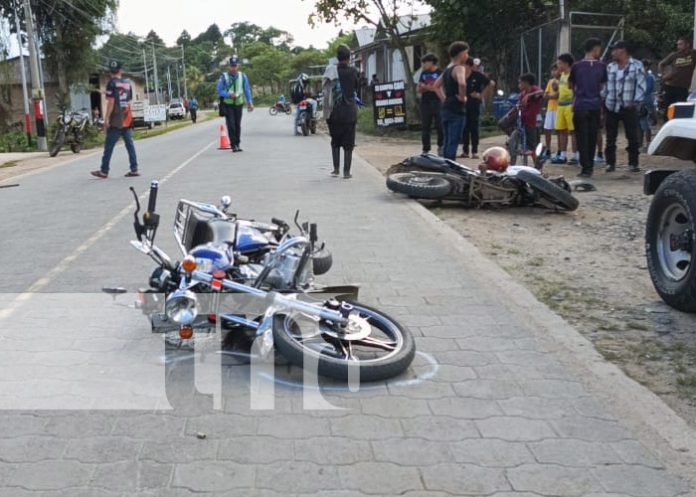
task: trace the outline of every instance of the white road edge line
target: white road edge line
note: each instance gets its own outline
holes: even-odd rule
[[[10,317],[21,305],[25,303],[31,298],[33,294],[44,288],[68,268],[71,263],[75,261],[78,257],[89,249],[113,228],[117,224],[133,210],[133,205],[127,205],[101,228],[88,239],[67,256],[45,275],[38,279],[23,292],[16,296],[8,306],[0,311],[0,320]],[[214,140],[175,168],[159,180],[160,185],[165,183],[193,161],[218,142]],[[138,196],[141,201],[145,199],[149,192],[149,186],[148,190]]]

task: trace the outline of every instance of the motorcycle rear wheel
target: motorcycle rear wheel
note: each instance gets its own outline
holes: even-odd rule
[[[76,154],[80,153],[80,152],[82,148],[82,142],[77,141],[72,143],[71,143],[70,147],[72,152]]]
[[[287,105],[285,109],[286,116],[287,115],[291,115],[292,113],[292,107],[289,105]]]
[[[300,121],[301,131],[303,136],[308,136],[310,132],[305,113],[302,113],[300,117]]]
[[[525,182],[534,190],[539,194],[542,199],[556,207],[569,211],[573,211],[577,209],[579,205],[579,201],[570,193],[549,181],[545,178],[539,175],[525,171],[521,171],[517,174],[517,178]]]
[[[386,184],[389,189],[395,192],[404,194],[414,198],[431,199],[436,199],[444,197],[451,193],[452,185],[445,177],[424,174],[404,173],[397,173],[388,176]]]
[[[394,320],[382,312],[359,303],[345,302],[353,307],[353,312],[368,324],[370,332],[365,338],[339,339],[330,335],[332,331],[330,324],[319,322],[303,314],[296,315],[288,314],[274,316],[273,332],[275,347],[287,360],[299,367],[304,367],[306,358],[317,364],[319,375],[344,381],[349,379],[349,371],[353,368],[359,368],[361,382],[381,381],[398,375],[408,368],[415,355],[415,343],[412,335]]]
[[[49,157],[53,157],[57,156],[60,151],[61,150],[65,140],[65,134],[63,130],[59,130],[56,135],[53,143],[49,152]]]

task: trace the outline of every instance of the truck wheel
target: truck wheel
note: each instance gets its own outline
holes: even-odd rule
[[[659,187],[650,206],[646,230],[646,252],[648,269],[656,291],[667,304],[683,312],[696,312],[696,228],[696,171],[690,170],[670,175]]]

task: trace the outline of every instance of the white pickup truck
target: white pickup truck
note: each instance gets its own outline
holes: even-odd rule
[[[646,248],[648,267],[652,281],[661,298],[669,305],[684,312],[696,312],[696,169],[679,171],[667,170],[651,171],[645,174],[644,190],[647,195],[654,195],[649,211],[646,230]],[[648,151],[650,155],[675,157],[696,162],[696,92],[693,92],[687,102],[673,104],[668,110],[669,121],[664,125],[651,143]]]

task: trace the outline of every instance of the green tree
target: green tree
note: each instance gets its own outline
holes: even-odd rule
[[[355,24],[366,23],[375,28],[383,29],[391,45],[400,52],[404,67],[409,98],[407,102],[411,115],[418,115],[416,86],[413,80],[413,68],[407,52],[404,40],[399,34],[403,29],[410,21],[409,17],[400,15],[402,11],[411,11],[415,4],[415,0],[403,0],[399,2],[392,0],[314,0],[315,6],[315,11],[310,17],[310,23],[322,22],[329,23],[336,23],[346,18],[352,20]],[[441,0],[446,3],[451,0]],[[469,0],[462,0],[464,4]],[[452,3],[457,3],[457,0],[453,0]],[[369,12],[375,12],[374,16]]]
[[[188,31],[184,29],[176,41],[177,46],[183,46],[188,45],[191,41],[191,36],[188,32]]]
[[[60,99],[66,99],[71,84],[83,81],[95,65],[93,46],[96,38],[109,30],[114,12],[118,4],[117,0],[71,0],[58,2],[32,2],[32,7],[36,22],[36,29],[49,71],[56,75],[58,81]],[[10,29],[15,33],[14,0],[0,0],[0,13],[9,23]],[[25,31],[24,9],[19,8],[18,15],[22,31]]]
[[[225,35],[233,38],[234,46],[242,50],[245,46],[250,44],[259,40],[263,33],[264,29],[255,24],[247,22],[239,22],[231,25],[229,29],[225,31]]]
[[[160,46],[164,46],[165,45],[163,40],[162,39],[154,30],[150,30],[150,31],[146,36],[145,38],[148,43],[153,43],[156,45]]]
[[[223,42],[223,36],[217,24],[211,24],[205,31],[197,36],[193,41],[196,43],[209,42],[216,45]]]
[[[504,81],[513,81],[517,74],[508,75],[508,68],[513,67],[512,58],[519,50],[519,38],[521,32],[550,19],[551,14],[549,2],[544,0],[463,0],[426,0],[433,8],[432,18],[433,24],[432,35],[444,47],[454,40],[468,41],[476,55],[485,54],[497,79]],[[512,70],[517,71],[516,67]]]

